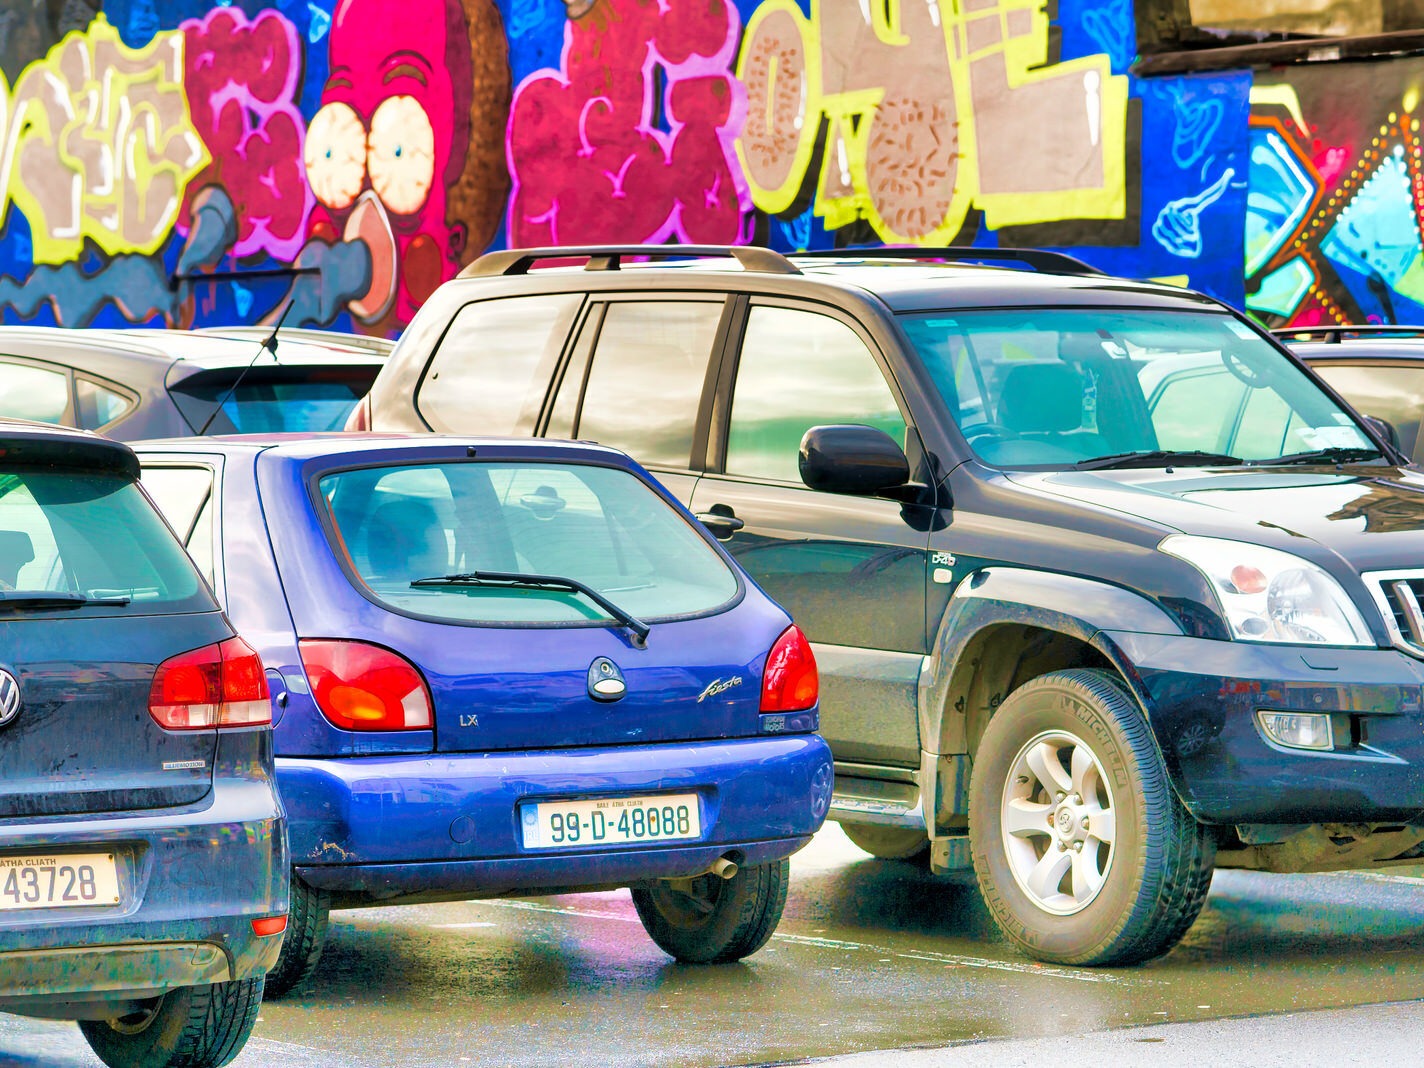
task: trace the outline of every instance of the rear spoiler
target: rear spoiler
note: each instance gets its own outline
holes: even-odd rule
[[[135,481],[140,477],[140,467],[138,457],[126,444],[91,433],[37,423],[4,420],[0,422],[0,467],[20,465],[31,467],[68,468],[118,474]]]

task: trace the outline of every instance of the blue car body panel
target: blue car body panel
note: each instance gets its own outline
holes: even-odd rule
[[[598,464],[632,471],[689,521],[686,510],[623,454],[595,446],[555,442],[313,435],[217,438],[139,446],[144,463],[202,461],[221,476],[220,594],[235,625],[262,656],[272,682],[278,779],[288,814],[293,864],[308,882],[334,891],[343,905],[611,886],[705,871],[715,857],[738,851],[745,863],[782,858],[804,845],[826,817],[832,778],[830,750],[818,735],[816,709],[777,717],[760,715],[761,673],[768,652],[791,619],[732,563],[710,535],[701,535],[739,577],[739,592],[727,606],[706,615],[655,623],[644,650],[618,625],[512,626],[456,624],[398,613],[368,597],[332,550],[312,488],[322,473],[356,467],[476,460]],[[336,728],[316,708],[297,645],[303,638],[355,639],[392,649],[415,663],[429,684],[436,709],[430,730],[362,732]],[[568,852],[523,850],[516,823],[521,804],[533,800],[696,792],[704,815],[697,840]],[[611,658],[624,672],[629,694],[614,704],[592,700],[587,689],[588,665],[600,655]],[[733,678],[741,681],[720,691],[709,685]]]

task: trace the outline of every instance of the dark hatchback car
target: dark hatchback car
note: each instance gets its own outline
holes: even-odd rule
[[[312,330],[280,330],[274,351],[261,349],[270,329],[239,327],[196,330],[94,329],[0,326],[0,417],[26,419],[96,431],[121,440],[211,433],[337,430],[379,372],[393,343],[382,339]]]
[[[1385,423],[1387,432],[1412,463],[1424,463],[1424,444],[1419,431],[1424,414],[1424,326],[1368,325],[1279,329],[1273,332],[1358,410]]]
[[[289,813],[293,869],[291,925],[268,992],[288,991],[313,971],[321,953],[329,909],[630,887],[638,914],[655,943],[682,961],[736,960],[760,949],[781,919],[792,853],[806,844],[825,818],[832,781],[829,749],[817,734],[817,670],[804,636],[689,515],[624,454],[600,447],[559,442],[333,434],[189,439],[140,443],[144,482],[267,665],[278,710],[275,731],[279,788]]]
[[[864,849],[888,858],[928,851],[935,871],[973,871],[1000,927],[1027,952],[1050,961],[1127,964],[1168,950],[1195,919],[1216,866],[1299,872],[1420,861],[1424,844],[1424,476],[1266,331],[1222,303],[1179,288],[1107,277],[1068,257],[1036,249],[848,250],[788,257],[758,248],[605,247],[491,252],[436,291],[413,320],[352,422],[377,430],[506,433],[590,438],[626,450],[676,492],[808,634],[822,673],[821,728],[837,760],[832,816]],[[539,264],[578,257],[578,268]]]
[[[237,1055],[255,1023],[265,975],[278,956],[288,903],[286,826],[274,782],[270,702],[261,661],[235,632],[138,482],[138,462],[130,448],[99,436],[35,424],[0,421],[0,1011],[76,1021],[95,1052],[112,1068],[215,1068]]]

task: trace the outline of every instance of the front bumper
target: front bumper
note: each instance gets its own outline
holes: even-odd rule
[[[829,748],[818,735],[798,735],[705,742],[559,750],[331,759],[279,758],[278,779],[289,816],[293,862],[299,875],[313,885],[371,901],[414,896],[481,896],[624,885],[646,879],[684,876],[703,871],[718,857],[737,850],[747,864],[779,859],[802,847],[823,823],[830,799],[832,768]],[[696,839],[576,850],[524,847],[519,821],[522,806],[539,801],[696,793],[702,832]]]
[[[108,852],[115,856],[120,893],[117,905],[0,911],[0,1011],[40,1012],[46,1003],[133,999],[182,986],[244,978],[266,973],[275,963],[282,937],[254,935],[253,919],[284,914],[288,908],[288,858],[283,810],[269,778],[253,778],[215,779],[213,790],[195,805],[115,817],[51,817],[44,822],[0,821],[0,854],[24,855]]]
[[[1148,717],[1173,783],[1186,808],[1200,821],[1217,824],[1362,822],[1408,823],[1424,815],[1424,664],[1394,649],[1327,649],[1217,641],[1178,636],[1105,632],[1147,696]],[[1331,714],[1337,724],[1337,749],[1326,753],[1284,748],[1266,740],[1257,725],[1257,710]]]

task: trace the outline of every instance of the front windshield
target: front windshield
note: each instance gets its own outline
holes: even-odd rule
[[[1224,313],[1078,308],[921,312],[901,316],[901,322],[971,447],[982,460],[997,466],[1068,466],[1123,454],[1194,453],[1258,462],[1320,450],[1374,448],[1354,417],[1336,404],[1278,350],[1244,324]],[[1140,458],[1166,466],[1179,460]]]

